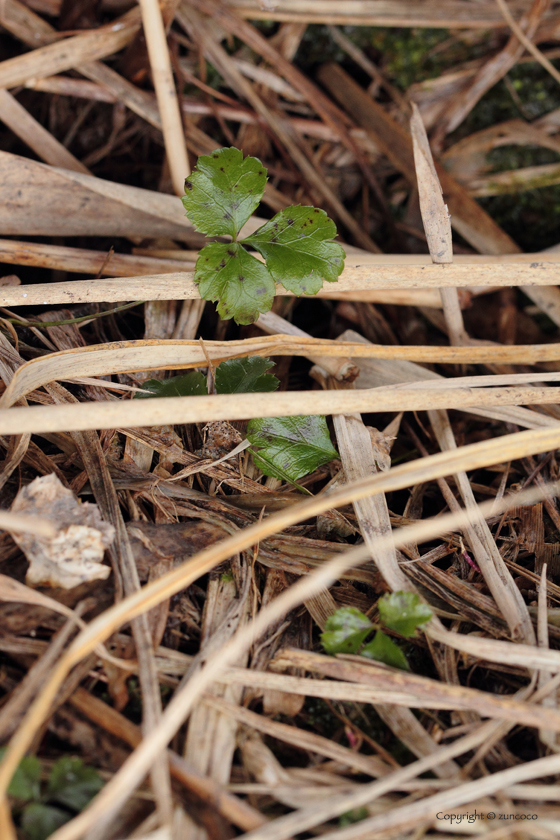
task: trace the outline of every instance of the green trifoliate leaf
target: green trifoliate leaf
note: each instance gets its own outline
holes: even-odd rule
[[[339,609],[328,618],[325,625],[325,630],[321,635],[321,642],[326,652],[330,654],[345,653],[354,654],[358,652],[365,639],[372,629],[372,623],[361,611],[353,607],[344,607]]]
[[[207,390],[206,377],[198,371],[194,371],[187,374],[177,376],[164,380],[151,379],[142,384],[142,388],[151,393],[145,393],[139,392],[135,394],[135,399],[141,399],[155,397],[166,397],[207,395]]]
[[[386,627],[405,637],[412,637],[419,626],[429,621],[432,616],[432,612],[429,606],[422,602],[416,593],[400,591],[386,595],[379,599],[378,604],[380,619]]]
[[[403,652],[391,638],[381,631],[377,631],[373,640],[366,645],[361,652],[362,656],[382,662],[387,665],[404,670],[411,670]]]
[[[332,240],[336,233],[336,226],[323,210],[305,206],[292,206],[280,212],[243,242],[251,245],[261,253],[274,280],[296,295],[307,294],[315,294],[322,288],[323,280],[335,282],[343,270],[345,253],[342,247]]]
[[[71,814],[58,808],[40,803],[35,802],[26,806],[22,812],[21,821],[21,827],[23,835],[27,840],[46,840],[61,826],[68,822],[71,818]]]
[[[41,794],[40,787],[40,781],[41,765],[39,760],[34,756],[24,756],[21,760],[13,776],[8,789],[8,794],[21,802],[26,802],[39,799]],[[2,760],[6,751],[6,747],[0,748],[0,761]]]
[[[297,416],[294,417],[258,418],[250,421],[247,428],[247,437],[251,444],[260,448],[260,452],[254,455],[255,462],[264,474],[282,479],[288,476],[290,481],[296,481],[339,455],[331,442],[325,417],[321,416]]]
[[[82,811],[103,786],[103,782],[95,769],[84,764],[80,758],[66,756],[58,760],[53,767],[48,782],[48,791],[49,799],[78,811]]]
[[[233,317],[238,324],[252,324],[260,314],[269,311],[273,303],[275,291],[275,283],[265,265],[258,260],[237,243],[224,244],[220,243],[210,243],[200,252],[195,268],[194,282],[198,284],[201,297],[206,300],[218,301],[217,312],[224,321]]]
[[[234,147],[218,149],[208,156],[200,156],[190,177],[185,180],[185,195],[182,199],[188,217],[198,230],[209,236],[228,234],[234,238],[258,206],[264,192],[267,179],[267,170],[258,159],[251,157],[243,158],[243,153]]]
[[[244,358],[225,360],[217,367],[215,377],[216,392],[220,394],[269,392],[274,391],[278,388],[279,380],[273,375],[265,372],[274,367],[274,363],[266,358],[258,356]]]

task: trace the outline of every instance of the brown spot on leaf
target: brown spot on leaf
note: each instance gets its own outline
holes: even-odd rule
[[[227,252],[228,255],[232,257],[236,256],[235,255],[235,251],[230,249],[228,249]]]
[[[189,180],[185,180],[185,189],[189,190],[189,191],[193,189],[193,184]]]
[[[246,279],[244,277],[243,275],[239,275],[238,278],[239,281],[242,282]]]

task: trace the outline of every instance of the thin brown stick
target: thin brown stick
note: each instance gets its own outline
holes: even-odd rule
[[[25,83],[29,78],[53,75],[75,67],[77,64],[93,61],[114,53],[121,49],[133,38],[140,25],[139,9],[133,9],[116,21],[106,26],[91,30],[6,60],[0,63],[0,87],[12,88]]]
[[[60,431],[77,431],[165,425],[204,422],[220,420],[239,420],[254,417],[298,416],[302,414],[325,414],[334,413],[423,411],[428,404],[433,409],[466,409],[473,407],[556,404],[560,402],[560,388],[510,387],[512,388],[478,389],[399,391],[376,389],[366,391],[338,392],[335,400],[330,392],[280,392],[272,394],[221,395],[149,399],[140,403],[128,401],[99,401],[66,405],[0,409],[0,435],[10,435],[48,433]]]
[[[161,119],[168,163],[175,191],[180,197],[184,192],[184,180],[190,173],[184,132],[173,75],[161,9],[157,0],[139,0],[144,32]]]
[[[496,0],[502,14],[516,37],[543,67],[556,81],[560,83],[560,73],[543,54],[514,19],[505,0]]]
[[[0,529],[10,532],[36,534],[34,535],[50,538],[55,536],[56,530],[50,520],[40,518],[35,516],[31,516],[0,510]]]
[[[557,262],[537,258],[528,264],[515,262],[482,264],[456,263],[445,265],[400,264],[371,266],[367,264],[347,265],[337,284],[329,284],[319,293],[319,297],[335,297],[339,293],[411,288],[428,288],[482,286],[556,286],[560,281],[560,270]],[[176,272],[163,275],[150,275],[140,278],[130,277],[123,281],[118,278],[102,279],[95,281],[73,281],[0,288],[0,305],[12,307],[19,305],[41,305],[48,299],[49,305],[85,302],[120,302],[140,299],[145,300],[194,299],[200,297],[198,287],[194,284],[192,272]],[[278,286],[277,295],[293,295]]]
[[[30,114],[7,90],[0,89],[0,119],[41,158],[49,164],[88,174],[91,174],[88,169]]]
[[[244,801],[226,791],[210,779],[198,773],[174,752],[170,750],[167,755],[170,763],[170,768],[172,776],[197,796],[219,811],[226,818],[243,830],[248,831],[266,823],[266,819],[257,811]],[[132,747],[136,747],[142,740],[142,731],[127,718],[80,686],[69,699],[69,703],[97,724],[105,729],[113,735],[122,739]]]
[[[127,277],[133,275],[151,274],[153,272],[169,273],[178,272],[194,266],[197,256],[197,252],[181,251],[185,256],[186,263],[179,259],[169,259],[140,255],[111,253],[107,255],[100,251],[39,243],[1,239],[0,244],[0,262],[16,265],[38,266],[79,273],[99,275],[95,278],[106,275]]]
[[[248,19],[325,24],[359,26],[402,27],[424,27],[460,29],[483,29],[503,27],[503,20],[491,4],[478,4],[475,15],[468,3],[447,1],[437,5],[399,0],[394,0],[387,6],[381,5],[374,0],[344,0],[343,4],[338,0],[290,0],[285,0],[281,3],[265,5],[261,0],[227,0],[227,5],[233,8],[239,15]]]

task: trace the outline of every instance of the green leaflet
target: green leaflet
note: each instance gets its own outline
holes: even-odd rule
[[[191,175],[185,182],[185,195],[182,200],[188,216],[198,230],[209,236],[228,234],[235,238],[241,228],[257,208],[263,195],[267,179],[267,171],[257,158],[249,157],[243,159],[243,153],[234,147],[215,150],[210,156],[200,156]]]
[[[207,390],[206,377],[201,373],[197,371],[193,371],[189,373],[162,380],[151,379],[142,384],[142,388],[151,393],[143,393],[139,392],[135,394],[135,399],[143,399],[157,397],[196,396],[207,395]]]
[[[226,360],[217,366],[215,376],[216,392],[220,394],[269,392],[277,389],[280,381],[273,375],[265,372],[274,367],[274,363],[265,357],[256,356]],[[187,374],[176,376],[163,380],[150,379],[142,385],[143,389],[151,393],[135,393],[135,399],[158,397],[197,396],[208,394],[206,377],[198,371],[194,371]]]
[[[322,209],[304,206],[293,206],[283,210],[244,241],[252,246],[261,253],[274,280],[296,295],[307,294],[315,294],[322,288],[323,280],[333,282],[337,280],[344,267],[345,252],[340,245],[332,240],[336,233],[336,226]]]
[[[40,798],[40,778],[41,768],[40,761],[34,756],[24,756],[21,760],[11,780],[8,790],[8,794],[21,802],[26,802]],[[6,751],[6,747],[0,748],[0,761],[2,760]]]
[[[410,670],[407,659],[399,646],[388,636],[379,629],[375,635],[372,641],[365,645],[361,652],[362,656],[372,659],[402,670]]]
[[[297,489],[305,495],[312,495],[308,490],[299,484],[292,478],[290,474],[261,454],[253,450],[249,449],[250,454],[252,455],[255,466],[265,475],[271,476],[291,484]]]
[[[83,810],[103,786],[103,782],[95,769],[85,765],[80,758],[66,756],[59,759],[53,766],[48,782],[48,799],[77,811]]]
[[[325,418],[321,416],[300,416],[298,417],[260,418],[250,420],[247,431],[247,439],[260,450],[252,453],[256,466],[265,474],[293,484],[304,493],[308,492],[297,484],[298,478],[311,472],[319,466],[339,456],[336,450],[332,445]],[[256,356],[227,360],[218,365],[214,376],[217,394],[269,392],[276,390],[279,384],[278,378],[266,372],[274,365],[268,358]],[[206,379],[199,371],[164,380],[150,380],[142,385],[150,394],[138,393],[134,398],[166,397],[207,395]]]
[[[200,157],[192,174],[185,182],[185,195],[182,199],[187,215],[199,231],[209,236],[230,235],[232,243],[212,243],[201,251],[195,267],[194,282],[198,284],[202,299],[218,302],[218,313],[224,319],[233,318],[239,324],[253,323],[260,314],[270,310],[275,295],[275,283],[282,283],[285,289],[296,294],[316,294],[321,288],[324,280],[335,282],[343,270],[345,254],[341,246],[333,240],[337,228],[322,209],[310,207],[295,206],[284,209],[251,236],[239,242],[237,238],[240,230],[256,209],[264,192],[268,172],[257,158],[244,158],[241,151],[233,147],[218,149],[210,155]],[[251,255],[244,246],[249,246],[259,251],[265,259],[265,265]]]
[[[373,628],[371,621],[359,609],[352,607],[343,607],[336,610],[327,620],[325,624],[325,630],[321,635],[321,642],[327,653],[332,654],[345,653],[356,654]]]
[[[288,476],[293,483],[303,476],[313,472],[317,467],[339,456],[331,442],[325,417],[321,416],[297,416],[293,417],[259,418],[250,421],[247,428],[247,437],[251,444],[260,448],[255,457],[255,462],[266,475],[284,479]]]
[[[414,635],[417,628],[431,619],[432,612],[429,606],[421,601],[417,593],[399,591],[386,595],[379,599],[378,606],[381,620],[386,627],[405,637],[410,637]]]
[[[215,377],[216,392],[220,394],[269,392],[274,391],[279,387],[279,381],[276,376],[266,373],[275,364],[267,358],[258,356],[244,358],[225,360],[217,367]]]
[[[56,761],[52,768],[44,792],[41,786],[41,762],[34,756],[25,756],[21,761],[13,776],[8,789],[8,793],[12,801],[16,822],[19,826],[18,837],[21,835],[26,840],[46,840],[62,825],[71,820],[75,813],[83,810],[103,786],[103,782],[95,769],[85,765],[80,758],[65,756]],[[0,748],[0,760],[3,758],[6,748]],[[58,806],[64,806],[64,810]]]
[[[269,311],[273,303],[275,292],[275,283],[265,265],[254,257],[238,243],[213,243],[202,249],[196,263],[194,280],[199,286],[200,295],[204,300],[218,301],[217,312],[223,320],[234,318],[237,324],[250,324],[257,320],[260,313]]]
[[[327,620],[324,631],[321,635],[321,641],[327,653],[333,654],[346,653],[358,654],[402,670],[410,670],[406,657],[402,650],[394,641],[357,609],[352,607],[344,607],[335,611]],[[417,628],[431,618],[432,612],[428,605],[424,604],[416,593],[398,591],[382,597],[377,602],[382,625],[406,637],[413,636]],[[365,639],[373,629],[377,629],[374,638],[364,646]]]
[[[26,840],[46,840],[61,826],[68,822],[73,817],[70,813],[49,805],[37,802],[33,802],[26,806],[22,812],[21,821],[21,827]]]

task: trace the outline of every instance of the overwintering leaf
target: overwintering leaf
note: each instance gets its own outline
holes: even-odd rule
[[[376,633],[372,641],[365,645],[360,654],[365,657],[379,661],[390,666],[404,670],[411,670],[403,652],[391,638],[379,630]]]
[[[59,827],[63,825],[71,819],[71,814],[58,808],[45,804],[34,802],[26,806],[23,810],[21,818],[21,828],[26,840],[47,840]]]
[[[346,653],[354,654],[358,652],[365,639],[372,629],[372,623],[361,611],[353,607],[343,607],[336,610],[327,620],[325,624],[325,630],[321,635],[321,643],[328,654]]]
[[[217,149],[211,155],[199,157],[193,172],[185,182],[185,195],[182,199],[188,217],[198,230],[209,236],[229,234],[234,238],[258,206],[264,192],[267,179],[267,170],[258,159],[251,157],[243,158],[243,153],[234,147]]]
[[[34,756],[24,756],[21,760],[13,776],[8,789],[8,794],[21,802],[28,802],[40,798],[40,781],[41,765],[39,760]],[[6,747],[0,748],[0,761],[2,760],[6,751]]]
[[[175,376],[165,380],[161,380],[151,379],[142,384],[142,388],[151,393],[143,393],[139,392],[135,394],[135,399],[157,397],[196,396],[203,395],[207,395],[206,377],[198,371],[193,371],[187,374]]]
[[[291,481],[296,481],[339,455],[332,445],[324,416],[297,416],[293,417],[257,418],[250,421],[247,428],[247,437],[251,444],[260,448],[254,457],[257,465],[266,475],[284,479],[287,475]]]
[[[225,360],[217,367],[215,377],[216,392],[219,394],[267,392],[275,391],[278,387],[280,381],[273,375],[265,372],[274,367],[274,363],[268,359],[260,356],[242,358]]]
[[[52,769],[48,782],[48,794],[50,799],[77,811],[82,811],[103,786],[103,782],[95,769],[84,764],[80,758],[65,756],[56,761]]]
[[[428,605],[422,602],[416,593],[400,591],[386,595],[379,599],[378,604],[380,619],[385,626],[405,637],[412,637],[419,626],[429,621],[432,616],[432,612]]]
[[[205,300],[218,301],[217,312],[224,321],[233,317],[238,324],[249,324],[254,322],[260,314],[269,311],[274,300],[275,288],[274,280],[264,264],[259,261],[238,243],[210,243],[200,252],[195,268],[194,282],[198,284],[201,297]]]
[[[274,280],[295,294],[315,294],[322,288],[323,280],[335,282],[343,270],[345,253],[342,247],[332,240],[336,233],[336,226],[322,209],[298,205],[284,209],[243,242],[252,246],[261,253]]]

